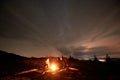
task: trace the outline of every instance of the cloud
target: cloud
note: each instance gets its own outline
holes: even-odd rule
[[[52,48],[55,48],[54,51],[57,50],[62,53],[62,54],[67,56],[71,55],[76,57],[81,56],[85,57],[86,56],[90,56],[94,54],[101,54],[105,52],[105,48],[110,48],[112,53],[113,52],[119,52],[120,47],[118,43],[120,43],[120,37],[119,39],[120,33],[120,25],[119,23],[120,17],[119,15],[120,11],[118,3],[116,3],[116,0],[115,1],[111,0],[99,1],[93,0],[93,2],[88,0],[87,1],[73,1],[65,0],[67,1],[59,0],[58,1],[52,0],[50,1],[46,0],[42,1],[38,0],[34,1],[24,0],[19,1],[17,0],[14,0],[7,2],[2,5],[2,9],[3,9],[0,13],[0,22],[1,20],[0,27],[0,44],[2,44],[1,48],[3,49],[3,48],[10,51],[15,51],[9,49],[10,45],[12,45],[11,42],[15,45],[12,46],[13,49],[17,47],[22,50],[24,51],[21,52],[26,54],[23,49],[21,46],[21,42],[23,44],[27,43],[24,47],[25,48],[29,48],[30,46],[31,54],[35,52],[36,48],[41,50],[41,52],[47,52],[45,53],[41,53],[41,55],[49,53],[50,51],[54,52]],[[50,47],[49,51],[45,48],[44,50],[43,47]],[[27,49],[26,52],[29,52],[29,49]]]
[[[115,52],[111,51],[111,48],[109,47],[104,46],[96,47],[88,48],[84,46],[81,46],[76,48],[74,47],[61,47],[56,49],[60,52],[61,52],[62,55],[75,57],[78,58],[82,58],[80,59],[85,58],[93,58],[94,56],[95,55],[99,57],[102,57],[106,55],[107,54],[108,54],[112,57],[117,56],[115,55],[119,55],[120,52]]]

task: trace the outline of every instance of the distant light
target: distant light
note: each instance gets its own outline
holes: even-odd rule
[[[99,59],[100,62],[106,62],[106,60],[104,59]]]
[[[90,58],[86,57],[84,58],[82,59],[84,60],[90,60]]]

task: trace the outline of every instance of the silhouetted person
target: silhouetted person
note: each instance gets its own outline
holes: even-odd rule
[[[62,58],[63,68],[67,68],[69,63],[67,58],[62,56]]]
[[[96,55],[94,55],[94,62],[99,62],[98,57],[97,59]]]
[[[111,62],[111,59],[109,55],[107,53],[106,55],[106,62]]]
[[[57,62],[60,69],[64,68],[63,67],[63,64],[61,59],[59,58],[61,57],[58,57]]]

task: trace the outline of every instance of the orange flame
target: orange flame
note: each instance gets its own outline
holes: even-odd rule
[[[49,68],[50,64],[49,59],[48,60],[47,58],[46,63],[48,66]]]

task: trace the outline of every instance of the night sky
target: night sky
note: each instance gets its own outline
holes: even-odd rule
[[[19,55],[31,57],[32,56],[36,57],[47,56],[70,56],[70,55],[76,58],[90,58],[94,55],[96,55],[100,57],[104,57],[106,53],[107,54],[108,54],[112,57],[116,57],[120,58],[120,0],[1,0],[0,3],[0,50],[2,50],[13,53],[19,54]]]

